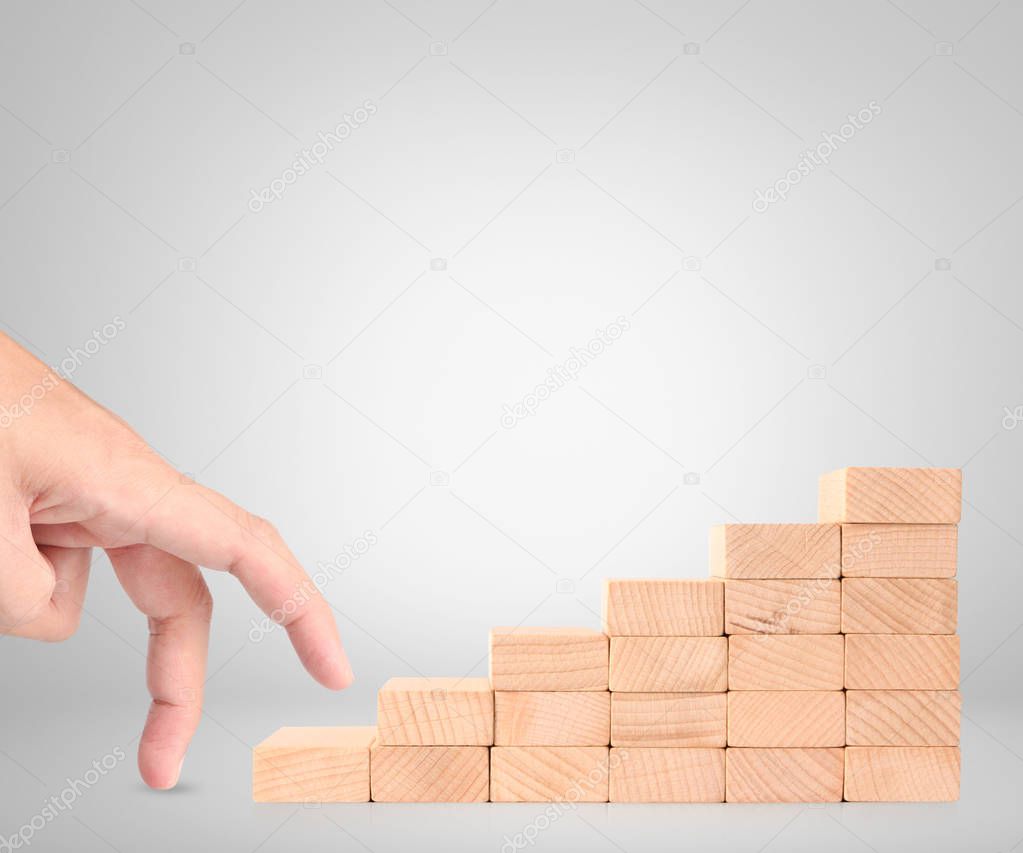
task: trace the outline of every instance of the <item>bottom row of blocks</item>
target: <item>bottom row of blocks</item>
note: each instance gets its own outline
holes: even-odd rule
[[[748,802],[928,801],[956,800],[959,792],[960,752],[958,747],[755,748],[589,747],[381,746],[374,744],[374,727],[328,729],[282,729],[254,750],[253,799],[262,802],[490,802]]]

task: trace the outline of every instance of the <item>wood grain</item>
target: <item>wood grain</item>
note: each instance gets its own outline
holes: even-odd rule
[[[490,745],[494,742],[494,702],[488,678],[425,677],[390,678],[377,693],[377,724],[379,743],[385,745]]]
[[[489,748],[477,746],[390,746],[374,745],[371,751],[371,777],[372,799],[377,802],[486,802],[489,795]]]
[[[949,579],[907,578],[850,578],[842,581],[842,633],[905,634],[954,634],[957,626],[957,581]]]
[[[616,692],[611,695],[611,744],[615,747],[725,747],[727,703],[725,693],[634,693]]]
[[[958,528],[953,524],[842,524],[842,577],[953,578],[957,571],[957,550]]]
[[[584,628],[497,627],[490,631],[490,679],[493,690],[582,691],[591,690],[608,691],[608,639],[603,633]]]
[[[819,486],[818,521],[823,522],[939,524],[956,524],[960,521],[962,476],[960,469],[942,468],[873,468],[851,467],[831,472],[821,477]]]
[[[612,691],[635,692],[720,692],[727,688],[727,637],[613,637],[610,648],[610,687]]]
[[[839,747],[845,745],[845,694],[841,691],[728,691],[727,739],[729,747]]]
[[[732,579],[769,579],[776,578],[805,579],[823,577],[838,578],[840,574],[841,541],[839,524],[728,524],[712,527],[710,531],[710,573],[716,577]]]
[[[842,800],[843,792],[844,750],[840,748],[729,748],[726,757],[726,801],[752,803],[783,802],[838,802]]]
[[[959,637],[954,635],[885,635],[851,634],[846,636],[846,666],[845,685],[847,689],[906,690],[957,690],[960,671],[960,654]]]
[[[940,691],[894,690],[890,691],[850,690],[846,692],[847,705],[846,742],[851,746],[955,746],[959,744],[961,715],[961,694],[958,690]]]
[[[844,686],[845,638],[838,634],[821,635],[783,634],[738,634],[729,637],[728,685],[730,690],[839,690]]]
[[[368,802],[370,797],[370,748],[375,736],[375,726],[355,727],[287,727],[279,729],[253,749],[253,799],[257,802],[318,803],[323,802]]]
[[[758,633],[785,634],[839,634],[841,626],[841,581],[829,578],[808,580],[779,579],[763,580],[725,580],[725,630],[727,634]]]
[[[958,747],[849,747],[846,751],[845,784],[845,800],[852,802],[908,802],[953,801],[959,799],[960,783],[960,751]]]
[[[719,803],[725,800],[725,749],[690,748],[634,747],[626,749],[611,748],[610,760],[609,802],[660,803]]]
[[[713,579],[605,579],[603,601],[603,631],[610,636],[719,636],[723,634],[724,612],[724,588],[720,581]]]
[[[608,747],[572,747],[538,746],[534,747],[496,746],[492,749],[491,760],[492,764],[490,797],[493,802],[608,802],[609,752]]]
[[[577,692],[502,691],[495,692],[495,734],[494,741],[495,745],[543,746],[607,746],[610,742],[610,717],[611,693],[598,691]]]

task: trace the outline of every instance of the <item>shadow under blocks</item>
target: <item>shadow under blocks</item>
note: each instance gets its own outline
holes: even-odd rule
[[[710,529],[709,578],[604,579],[601,627],[499,627],[491,630],[489,678],[392,678],[380,689],[375,727],[283,727],[253,749],[253,798],[259,802],[640,802],[647,803],[948,801],[958,799],[960,780],[960,654],[957,627],[957,529],[961,508],[961,470],[928,468],[845,468],[820,477],[817,524],[725,524]]]

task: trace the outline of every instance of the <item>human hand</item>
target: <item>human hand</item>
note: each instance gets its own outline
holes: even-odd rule
[[[150,624],[146,682],[153,700],[139,745],[138,765],[145,783],[159,789],[176,785],[184,756],[201,714],[212,598],[197,565],[227,571],[237,577],[257,605],[284,625],[302,663],[315,679],[333,690],[347,687],[354,679],[329,608],[272,525],[175,471],[120,419],[94,402],[5,336],[0,333],[0,634],[52,641],[68,639],[79,625],[93,547],[105,548],[122,587]]]

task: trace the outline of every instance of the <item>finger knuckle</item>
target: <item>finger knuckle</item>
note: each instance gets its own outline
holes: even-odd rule
[[[198,618],[207,623],[212,621],[214,605],[213,597],[205,583],[201,581],[199,590],[197,594],[194,610]]]
[[[266,518],[250,513],[247,517],[247,528],[249,532],[262,541],[271,541],[279,538],[279,532],[275,525]]]

